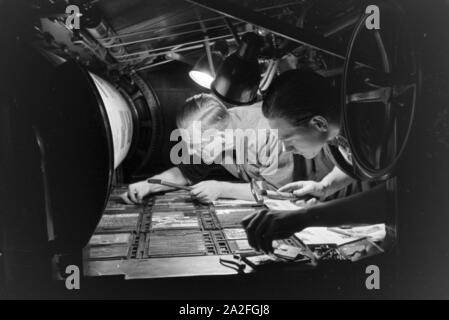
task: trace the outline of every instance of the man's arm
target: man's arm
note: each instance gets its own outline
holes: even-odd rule
[[[128,190],[122,197],[124,201],[130,204],[133,203],[141,203],[142,199],[146,196],[150,194],[170,190],[173,188],[157,184],[152,184],[147,182],[147,179],[139,182],[129,185]],[[164,180],[167,181],[182,185],[186,185],[189,183],[179,168],[174,167],[152,177],[151,178]]]
[[[163,180],[177,184],[183,185],[187,185],[190,183],[189,182],[181,171],[178,167],[174,167],[152,177],[154,179],[159,179]],[[171,188],[169,187],[165,187],[169,189]]]
[[[354,182],[355,180],[347,175],[336,166],[335,166],[331,172],[327,175],[319,182],[313,181],[299,181],[290,183],[280,188],[279,191],[286,192],[293,192],[296,196],[301,197],[307,195],[311,195],[319,198],[324,199],[330,196]]]
[[[326,198],[330,196],[351,184],[356,181],[345,174],[342,170],[335,166],[331,172],[322,179],[320,183],[323,187],[323,197]]]
[[[385,223],[388,211],[388,193],[385,182],[384,183],[368,191],[362,192],[348,197],[326,202],[307,208],[307,226],[325,226],[329,227],[342,225],[355,224],[370,224]]]
[[[210,180],[200,182],[192,187],[191,193],[193,197],[204,203],[209,203],[219,198],[227,198],[243,200],[254,200],[249,183],[237,183],[225,182]]]
[[[250,183],[238,183],[222,182],[222,197],[225,198],[229,198],[245,200],[255,200],[253,195],[251,191],[251,188]]]
[[[308,227],[317,226],[330,227],[351,224],[374,224],[386,222],[389,208],[388,203],[388,192],[385,183],[368,191],[344,198],[323,203],[295,211],[272,211],[264,209],[244,219],[242,223],[247,233],[249,244],[258,250],[269,252],[273,252],[272,241],[278,239],[284,239]]]

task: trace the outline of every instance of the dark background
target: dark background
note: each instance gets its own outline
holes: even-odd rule
[[[398,169],[399,185],[399,240],[397,252],[373,262],[381,265],[382,289],[378,292],[368,292],[364,287],[364,268],[369,262],[342,269],[338,267],[311,274],[273,274],[252,276],[248,278],[167,280],[127,282],[111,279],[107,281],[98,279],[87,282],[79,293],[69,293],[62,289],[60,284],[49,287],[39,281],[41,271],[47,267],[36,264],[28,285],[12,287],[5,293],[2,259],[0,255],[0,295],[9,298],[97,298],[101,297],[118,298],[140,297],[159,298],[247,298],[256,299],[271,298],[275,299],[304,298],[425,298],[449,298],[449,93],[449,1],[402,1],[414,23],[421,58],[423,85],[411,139]],[[10,140],[11,115],[0,105],[0,165],[1,227],[5,228],[5,221],[26,220],[29,228],[17,231],[20,237],[29,241],[28,232],[42,222],[38,217],[27,216],[27,207],[35,206],[36,188],[35,179],[30,172],[34,169],[20,166],[20,160],[27,153],[10,155],[12,144],[22,143],[21,148],[31,148],[23,142]],[[181,101],[200,90],[195,86],[187,87],[186,70],[176,64],[160,69],[147,77],[164,104],[163,112],[167,127],[174,126],[173,114]],[[0,31],[3,39],[19,17],[2,16],[0,20]],[[167,166],[169,139],[165,137],[162,145],[161,160],[153,169],[162,169]],[[26,133],[26,119],[14,119],[15,129]],[[8,91],[8,79],[1,77],[0,93],[5,96]],[[2,53],[0,67],[6,68],[11,57]],[[26,252],[31,260],[43,253]]]

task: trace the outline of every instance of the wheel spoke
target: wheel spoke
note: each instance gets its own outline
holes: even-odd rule
[[[364,92],[356,93],[351,94],[347,96],[347,103],[366,103],[381,102],[387,104],[391,96],[391,89],[389,88],[380,88],[373,90]]]
[[[395,85],[393,88],[392,96],[396,99],[402,96],[412,89],[415,90],[416,88],[416,84],[414,83],[410,84]]]

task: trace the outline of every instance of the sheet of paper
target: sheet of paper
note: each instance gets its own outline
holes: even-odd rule
[[[353,241],[359,239],[359,237],[354,237],[347,235],[340,234],[329,230],[325,227],[311,227],[307,228],[300,232],[294,235],[303,241],[306,245],[333,244],[339,245]]]
[[[232,228],[228,229],[223,229],[223,231],[225,235],[228,240],[238,240],[247,239],[247,236],[245,230],[242,228]]]
[[[298,256],[303,255],[305,255],[303,249],[283,244],[274,249],[274,254],[288,260],[296,260]]]
[[[385,224],[377,224],[379,225],[360,226],[349,228],[337,228],[315,227],[307,228],[300,232],[295,234],[295,236],[302,240],[306,244],[333,244],[340,245],[363,238],[368,237],[373,241],[380,241],[384,239],[386,234],[386,229]]]
[[[251,250],[253,249],[249,244],[247,240],[246,239],[244,240],[235,240],[238,250]]]
[[[366,238],[362,239],[362,240],[349,244],[344,245],[339,247],[338,250],[343,256],[354,262],[382,253],[384,250],[372,241]]]
[[[377,225],[359,226],[348,228],[328,228],[330,230],[338,232],[345,233],[354,237],[362,238],[363,237],[369,237],[372,241],[376,242],[385,240],[386,234],[386,224],[375,224]]]

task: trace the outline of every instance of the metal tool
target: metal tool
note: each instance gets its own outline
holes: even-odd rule
[[[232,260],[230,259],[220,258],[219,260],[220,264],[224,266],[232,269],[237,271],[239,273],[243,273],[246,267],[246,265],[243,261],[240,255],[233,255],[233,259]]]
[[[191,189],[191,187],[178,184],[170,182],[165,181],[160,179],[148,179],[147,182],[149,183],[162,185],[174,188],[179,189],[190,191]]]
[[[292,193],[286,192],[282,192],[270,190],[261,189],[257,184],[257,183],[254,178],[251,181],[251,191],[256,201],[257,202],[262,204],[264,200],[264,197],[272,199],[281,200],[287,200],[298,201],[302,200],[307,201],[314,197],[310,195],[301,196],[297,196]]]

